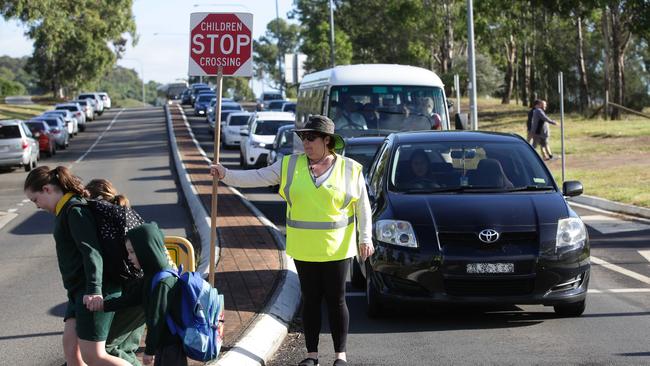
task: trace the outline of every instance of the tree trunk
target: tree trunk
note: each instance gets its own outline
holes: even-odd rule
[[[577,63],[579,74],[580,82],[579,80],[580,88],[580,103],[579,108],[582,113],[587,107],[588,109],[590,102],[589,92],[586,69],[584,59],[583,41],[582,24],[582,20],[581,16],[576,16],[577,40],[578,45],[577,56]]]
[[[444,74],[450,72],[453,66],[453,43],[454,31],[453,27],[454,23],[453,12],[453,1],[447,0],[442,3],[443,9],[444,33],[441,45],[441,56],[440,54],[441,72]]]
[[[609,92],[610,88],[610,79],[609,75],[610,71],[609,65],[610,55],[610,42],[609,21],[609,17],[607,7],[605,7],[601,18],[602,20],[602,24],[604,44],[604,85],[603,97],[606,103],[607,101],[605,97]],[[609,116],[609,106],[605,104],[604,108],[604,112],[605,120],[607,120]]]
[[[505,45],[507,65],[504,81],[505,88],[501,103],[504,104],[509,104],[512,96],[512,92],[514,83],[514,66],[516,59],[516,45],[515,40],[513,35],[511,34],[508,41]]]
[[[528,46],[526,41],[522,47],[520,69],[520,86],[522,105],[528,106],[529,93],[530,89],[530,66],[528,56]]]
[[[612,66],[614,86],[613,95],[614,102],[623,105],[624,103],[624,92],[625,88],[624,81],[624,66],[625,52],[629,43],[630,35],[622,21],[622,16],[619,4],[610,5],[609,14],[611,22],[611,38]],[[612,119],[616,120],[620,119],[620,112],[618,108],[613,108],[611,115]]]

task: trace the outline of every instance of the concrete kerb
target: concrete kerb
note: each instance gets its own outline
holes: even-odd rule
[[[211,366],[249,366],[265,365],[282,343],[288,332],[289,323],[293,318],[298,308],[300,300],[300,287],[294,262],[288,258],[285,251],[285,241],[283,236],[276,226],[272,223],[235,188],[227,187],[238,196],[243,204],[247,206],[266,227],[269,231],[282,251],[280,256],[282,269],[284,274],[270,300],[237,343],[217,360],[211,361],[205,364]],[[192,218],[197,224],[198,230],[201,222],[207,224],[207,230],[204,235],[199,229],[202,243],[206,242],[209,246],[210,230],[210,217],[198,198],[197,192],[191,184],[181,159],[176,143],[168,105],[165,105],[166,116],[172,151],[182,190],[192,211]],[[194,203],[190,204],[189,196],[193,196]],[[192,209],[192,205],[196,206],[196,212]],[[202,236],[207,234],[207,240]],[[197,147],[202,151],[196,141]]]
[[[209,269],[209,253],[210,249],[211,229],[211,224],[210,217],[199,198],[199,194],[191,183],[190,178],[183,163],[177,144],[173,128],[171,116],[168,105],[164,106],[171,150],[177,174],[184,196],[189,208],[201,242],[201,257],[196,270],[207,276]],[[218,257],[219,252],[217,251],[216,261]],[[218,239],[216,245],[219,248]]]
[[[584,195],[568,198],[569,203],[574,204],[588,206],[587,208],[596,208],[602,210],[631,216],[646,219],[650,219],[650,209],[642,207],[626,204],[616,202],[597,197]]]

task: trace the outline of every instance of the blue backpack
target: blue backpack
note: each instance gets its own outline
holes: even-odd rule
[[[203,362],[215,359],[219,354],[223,339],[224,303],[224,296],[218,293],[218,291],[202,278],[201,274],[197,272],[184,272],[181,265],[177,272],[171,269],[164,270],[157,273],[153,278],[151,286],[152,292],[161,279],[172,276],[176,277],[181,287],[181,321],[178,325],[168,313],[166,317],[166,322],[171,333],[179,336],[182,341],[184,351],[189,358]]]

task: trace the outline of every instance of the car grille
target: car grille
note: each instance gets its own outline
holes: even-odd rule
[[[534,286],[534,279],[446,279],[444,283],[447,294],[454,296],[477,296],[481,297],[494,296],[512,296],[527,295],[533,292]]]
[[[482,246],[486,244],[479,240],[477,233],[469,232],[440,232],[438,235],[441,247],[448,246],[460,246],[473,247]],[[500,244],[521,245],[537,243],[538,240],[537,231],[528,231],[526,232],[502,232],[498,241],[493,244]]]

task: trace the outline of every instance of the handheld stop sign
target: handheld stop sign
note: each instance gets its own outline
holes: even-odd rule
[[[223,76],[238,76],[251,77],[253,73],[252,44],[252,37],[253,15],[249,13],[191,13],[190,19],[189,76],[217,76],[215,115],[214,151],[213,163],[219,163],[221,115],[222,81]],[[215,175],[212,184],[211,229],[209,273],[209,282],[214,285],[216,230],[217,196],[218,179]]]

